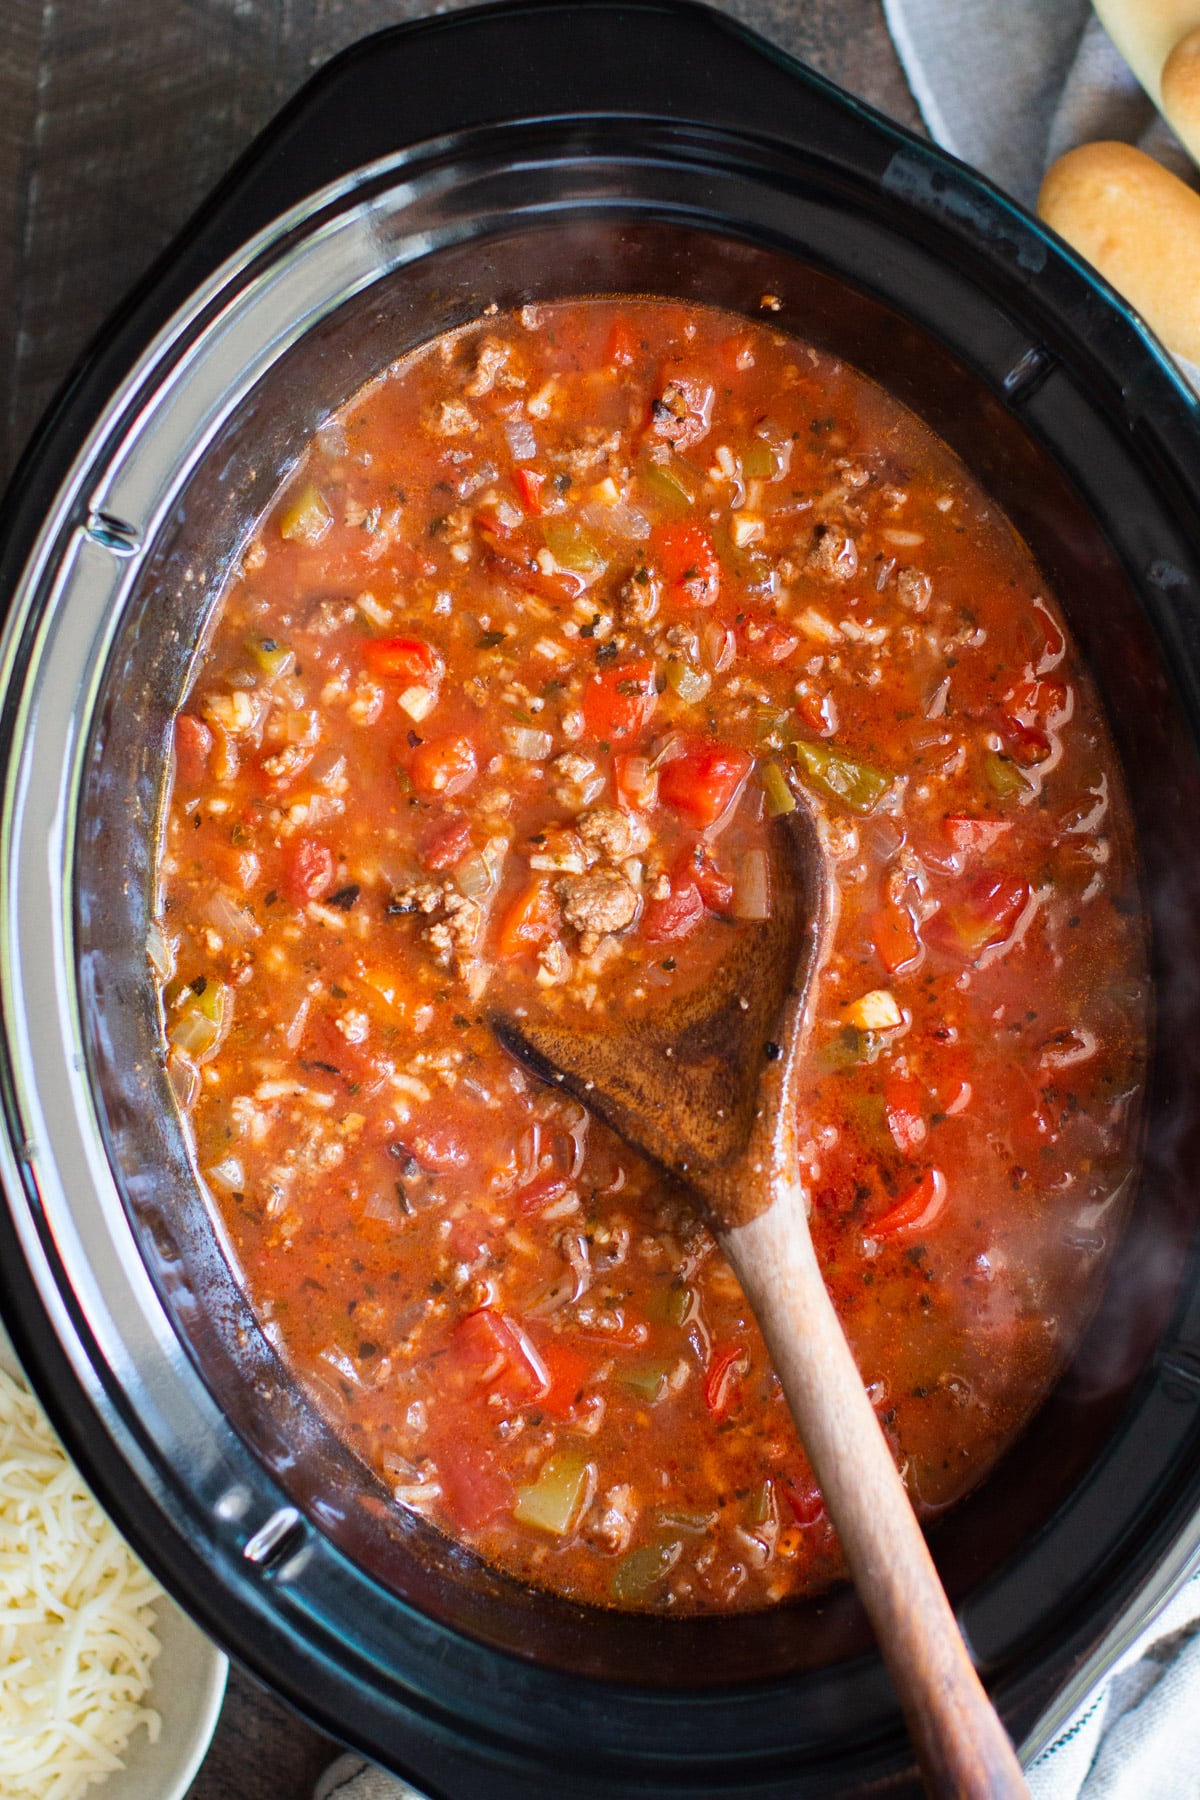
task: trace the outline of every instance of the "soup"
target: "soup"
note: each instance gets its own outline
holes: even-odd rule
[[[850,367],[772,328],[767,322],[656,301],[585,301],[492,315],[405,358],[330,418],[244,549],[219,601],[176,727],[174,779],[165,818],[155,945],[172,1078],[206,1187],[262,1326],[324,1415],[393,1496],[516,1577],[593,1604],[681,1613],[757,1608],[815,1591],[844,1573],[839,1548],[755,1326],[695,1202],[564,1095],[539,1084],[496,1043],[489,1011],[530,998],[569,1019],[620,1023],[698,985],[772,909],[770,835],[799,802],[812,808],[838,893],[837,926],[816,978],[812,1039],[799,1087],[800,1169],[824,1273],[916,1510],[930,1519],[979,1482],[1054,1382],[1095,1305],[1131,1181],[1146,1027],[1145,945],[1123,781],[1093,689],[1030,554],[958,460],[908,411]]]

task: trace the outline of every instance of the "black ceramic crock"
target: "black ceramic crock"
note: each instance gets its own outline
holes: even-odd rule
[[[1192,1564],[1200,1533],[1200,1301],[1194,1294],[1200,1163],[1193,1100],[1200,1049],[1199,444],[1196,401],[1142,327],[1040,227],[969,172],[711,11],[649,0],[572,7],[549,0],[434,19],[368,39],[327,67],[264,134],[95,346],[42,425],[0,519],[0,747],[6,776],[0,809],[0,1306],[20,1353],[66,1440],[108,1508],[167,1585],[224,1646],[317,1722],[444,1797],[796,1796],[910,1789],[909,1753],[890,1687],[852,1593],[740,1620],[658,1621],[589,1611],[515,1587],[395,1508],[301,1398],[244,1303],[199,1196],[165,1084],[145,942],[169,726],[223,565],[320,418],[411,345],[483,309],[593,292],[665,293],[772,318],[877,377],[950,442],[1019,526],[1059,596],[1096,675],[1129,777],[1151,916],[1158,1019],[1142,1176],[1100,1313],[1068,1374],[992,1479],[932,1533],[937,1558],[984,1676],[1013,1734],[1031,1756]]]

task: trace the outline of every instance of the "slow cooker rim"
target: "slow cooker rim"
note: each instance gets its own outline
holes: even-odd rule
[[[529,11],[548,11],[542,7],[522,7],[522,9],[504,9],[504,11],[516,11],[516,13],[529,13]],[[676,10],[669,7],[660,7],[646,7],[646,11],[655,11],[655,13],[669,13]],[[13,1166],[7,1170],[7,1174],[12,1175],[16,1172]],[[630,11],[627,6],[626,9],[617,9],[617,11]],[[1157,351],[1155,351],[1155,360],[1157,360]],[[7,1229],[7,1220],[5,1220],[5,1229]],[[449,24],[454,22],[445,22]],[[403,26],[400,30],[403,31]]]

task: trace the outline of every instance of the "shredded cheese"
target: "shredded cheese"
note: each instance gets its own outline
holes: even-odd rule
[[[153,1606],[161,1590],[119,1536],[66,1456],[34,1396],[0,1369],[0,1792],[9,1800],[72,1800],[119,1768],[132,1733],[142,1725],[153,1742],[161,1728],[158,1714],[141,1703],[150,1683],[150,1664],[158,1652]]]

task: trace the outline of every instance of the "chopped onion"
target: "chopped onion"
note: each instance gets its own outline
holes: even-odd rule
[[[189,1006],[176,1019],[168,1034],[172,1046],[192,1061],[202,1060],[215,1049],[221,1034],[221,1022],[206,1016],[197,1006]]]
[[[637,509],[620,500],[613,504],[590,503],[580,510],[580,518],[594,528],[616,537],[634,541],[643,541],[649,537],[651,530],[651,523],[648,517]]]
[[[363,1218],[395,1225],[399,1216],[399,1207],[395,1196],[384,1191],[374,1190],[363,1207]]]
[[[393,1489],[393,1498],[397,1505],[419,1513],[429,1512],[442,1493],[440,1485],[434,1482],[419,1482],[411,1484],[397,1484]]]
[[[320,732],[319,717],[316,711],[308,711],[297,709],[289,709],[284,712],[282,720],[284,739],[287,744],[306,747],[314,744]]]
[[[687,743],[683,734],[678,732],[672,732],[652,747],[652,754],[649,766],[651,770],[655,771],[686,754]]]
[[[537,456],[537,442],[533,427],[524,419],[506,421],[503,428],[513,460],[517,462],[528,462]]]
[[[553,735],[548,731],[522,726],[506,726],[503,734],[507,749],[512,755],[522,760],[541,763],[549,757],[553,748]]]
[[[625,759],[620,782],[621,792],[626,801],[637,808],[648,810],[653,807],[657,793],[658,780],[657,773],[652,769],[648,757],[631,755]]]
[[[560,1249],[568,1266],[545,1288],[535,1301],[524,1308],[526,1316],[541,1317],[550,1316],[565,1305],[577,1302],[592,1284],[593,1274],[589,1259],[587,1238],[580,1232],[568,1232],[561,1238]]]
[[[575,1275],[576,1283],[576,1292],[574,1297],[577,1301],[592,1283],[593,1275],[590,1260],[588,1239],[580,1232],[564,1234],[561,1244],[562,1251]]]
[[[436,705],[437,697],[436,691],[420,685],[414,685],[405,689],[399,696],[398,703],[416,723],[422,721]]]
[[[764,921],[770,916],[770,882],[768,857],[765,849],[756,848],[744,852],[735,865],[733,882],[732,911],[734,917],[745,921]]]
[[[315,435],[318,447],[324,455],[334,460],[344,457],[348,454],[348,445],[343,425],[340,419],[335,415],[328,418],[318,427]]]
[[[225,889],[217,888],[206,903],[204,911],[209,922],[225,937],[232,937],[241,942],[248,942],[260,935],[260,928],[248,908],[238,905]]]
[[[185,1054],[177,1053],[170,1057],[168,1076],[171,1088],[181,1109],[187,1112],[195,1102],[200,1090],[200,1075],[196,1066]]]
[[[174,950],[157,920],[152,920],[147,931],[147,955],[157,976],[162,983],[169,980],[174,970]]]
[[[242,1164],[237,1157],[229,1156],[206,1171],[206,1177],[210,1186],[214,1186],[230,1193],[241,1191],[245,1185],[245,1177]]]
[[[535,1121],[522,1134],[516,1147],[518,1159],[515,1186],[519,1188],[528,1187],[537,1177],[539,1170],[541,1150],[541,1128]]]
[[[731,629],[714,621],[708,621],[704,627],[703,636],[705,654],[711,668],[718,674],[729,668],[734,659],[736,645],[734,635]]]
[[[668,683],[680,700],[687,704],[695,704],[706,695],[711,684],[710,676],[679,660],[670,660],[665,669]]]
[[[573,1147],[573,1156],[568,1175],[570,1180],[576,1180],[581,1175],[586,1155],[586,1142],[590,1121],[590,1116],[582,1106],[579,1110],[579,1116],[568,1129],[568,1134]]]
[[[460,892],[469,899],[479,899],[488,894],[494,883],[494,872],[486,857],[481,852],[473,851],[453,868],[453,878]]]
[[[422,1473],[415,1464],[394,1451],[388,1449],[382,1453],[380,1461],[389,1474],[407,1483],[422,1484]]]

